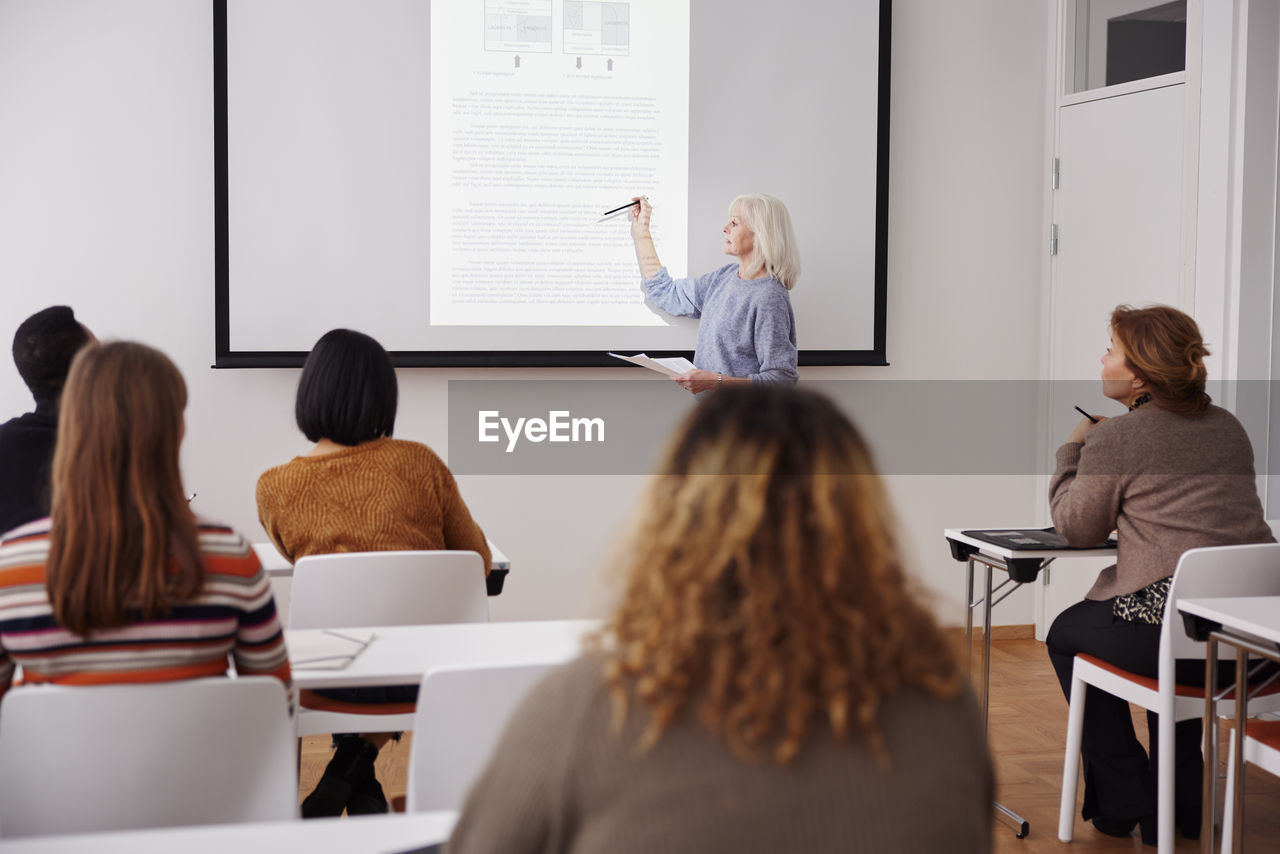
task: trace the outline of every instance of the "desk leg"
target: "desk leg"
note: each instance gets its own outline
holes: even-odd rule
[[[989,565],[985,565],[985,583],[983,620],[984,646],[983,664],[984,668],[983,683],[983,709],[984,731],[987,727],[989,704],[990,680],[990,652],[992,601],[992,580],[993,568]]]
[[[990,682],[990,663],[991,647],[993,568],[990,564],[984,562],[983,629],[984,637],[982,694],[984,731],[988,730]],[[994,802],[995,808],[1014,822],[1016,839],[1026,838],[1030,831],[1029,822],[999,802]],[[971,640],[972,626],[972,560],[970,560],[967,576],[967,585],[969,597],[967,636]],[[968,646],[971,654],[972,646],[971,641]]]
[[[1202,726],[1205,742],[1205,761],[1202,802],[1202,812],[1201,849],[1204,854],[1212,854],[1213,848],[1218,766],[1218,747],[1219,733],[1216,709],[1218,641],[1211,634],[1206,646],[1205,708]]]
[[[972,642],[973,620],[973,587],[974,561],[971,556],[966,562],[966,591],[965,595],[966,609],[965,639],[966,645],[966,672],[972,674]]]
[[[1226,806],[1233,810],[1233,853],[1240,854],[1243,850],[1244,822],[1245,765],[1243,756],[1245,745],[1248,677],[1247,666],[1247,649],[1242,646],[1236,646],[1236,676],[1235,693],[1236,715],[1236,748],[1234,760],[1235,784],[1232,804]]]

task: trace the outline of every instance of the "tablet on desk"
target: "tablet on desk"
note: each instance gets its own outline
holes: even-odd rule
[[[1011,529],[967,530],[961,531],[964,535],[1013,550],[1033,550],[1097,548],[1114,548],[1116,544],[1114,535],[1096,546],[1071,546],[1057,533],[1054,527],[1039,529]]]

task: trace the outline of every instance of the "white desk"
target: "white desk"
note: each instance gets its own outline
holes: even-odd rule
[[[283,854],[287,852],[308,852],[314,854],[382,854],[404,851],[446,840],[457,818],[457,812],[444,811],[416,813],[255,823],[243,823],[37,837],[0,842],[2,854],[64,854],[68,852],[90,852],[100,854],[224,854],[230,851],[239,854]]]
[[[1246,655],[1251,653],[1280,662],[1280,596],[1181,599],[1177,607],[1183,615],[1188,634],[1195,639],[1207,641],[1206,664],[1206,705],[1203,725],[1207,738],[1202,825],[1206,830],[1212,828],[1215,808],[1218,755],[1216,699],[1218,695],[1217,677],[1218,643],[1226,643],[1236,648],[1236,682],[1235,686],[1237,750],[1235,760],[1235,786],[1232,803],[1226,806],[1232,810],[1234,831],[1233,846],[1236,852],[1242,851],[1244,788],[1245,781],[1242,740],[1247,716],[1247,674],[1245,665]],[[1203,832],[1202,851],[1212,852],[1212,832]]]
[[[335,629],[351,633],[374,632],[375,638],[354,660],[340,670],[297,669],[293,671],[294,684],[300,689],[321,689],[418,684],[427,670],[437,666],[517,664],[531,662],[568,661],[580,653],[584,636],[600,628],[602,622],[595,620],[562,620],[556,621],[481,623]],[[286,630],[286,645],[292,647],[294,639],[325,630]]]
[[[972,671],[973,608],[983,605],[984,654],[983,659],[982,696],[984,727],[987,723],[989,706],[991,613],[994,606],[1024,584],[1034,581],[1042,570],[1055,560],[1062,558],[1114,556],[1116,547],[1105,547],[1078,549],[1009,549],[966,534],[963,530],[980,530],[985,531],[1016,528],[1018,526],[998,526],[989,528],[945,529],[944,534],[948,541],[953,559],[966,562],[965,600],[967,605],[965,633],[968,670]],[[1029,822],[997,801],[994,807],[1017,824],[1016,836],[1023,839],[1029,832]],[[979,600],[974,601],[973,580],[975,562],[985,567],[984,594]],[[1009,576],[997,586],[993,587],[993,572],[997,568]],[[992,596],[1006,588],[1010,588],[997,599]],[[1035,525],[1026,525],[1024,529],[1033,529]]]

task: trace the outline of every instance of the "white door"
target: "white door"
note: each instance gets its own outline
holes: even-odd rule
[[[1108,343],[1108,317],[1118,303],[1179,305],[1181,291],[1182,182],[1185,85],[1178,84],[1059,107],[1058,124],[1059,188],[1054,192],[1053,207],[1058,239],[1057,252],[1051,260],[1049,423],[1052,435],[1051,448],[1056,449],[1080,417],[1072,407],[1078,405],[1091,413],[1111,416],[1123,413],[1121,406],[1103,397],[1098,377],[1101,357]],[[1079,600],[1107,560],[1066,560],[1042,578],[1037,611],[1037,637],[1041,637],[1059,611]]]

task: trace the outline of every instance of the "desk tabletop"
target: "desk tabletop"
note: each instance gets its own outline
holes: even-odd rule
[[[1212,597],[1180,599],[1177,606],[1179,611],[1221,624],[1224,629],[1249,635],[1275,643],[1280,643],[1280,596],[1255,596],[1251,597]]]
[[[986,527],[972,526],[965,529],[947,528],[944,532],[946,539],[956,541],[975,548],[983,554],[1009,559],[1084,558],[1108,557],[1117,555],[1116,547],[1045,549],[1010,549],[963,533],[964,530],[974,530],[991,531],[1003,529],[1016,530],[1020,527],[1027,529],[1035,529],[1036,525],[1016,526],[1003,525]]]
[[[257,822],[38,837],[0,841],[0,852],[7,854],[62,854],[66,852],[92,852],[98,854],[166,854],[179,850],[183,854],[223,854],[229,850],[242,854],[306,851],[315,854],[387,854],[445,841],[452,829],[458,814],[450,811],[270,822]]]
[[[494,665],[567,661],[580,654],[584,637],[602,626],[599,620],[556,620],[552,621],[477,623],[366,628],[360,627],[335,628],[334,631],[358,635],[374,634],[373,640],[345,667],[335,670],[300,667],[293,670],[293,681],[299,689],[336,688],[417,684],[432,667],[462,665]],[[286,630],[286,646],[300,645],[307,635],[323,634],[324,629]]]

